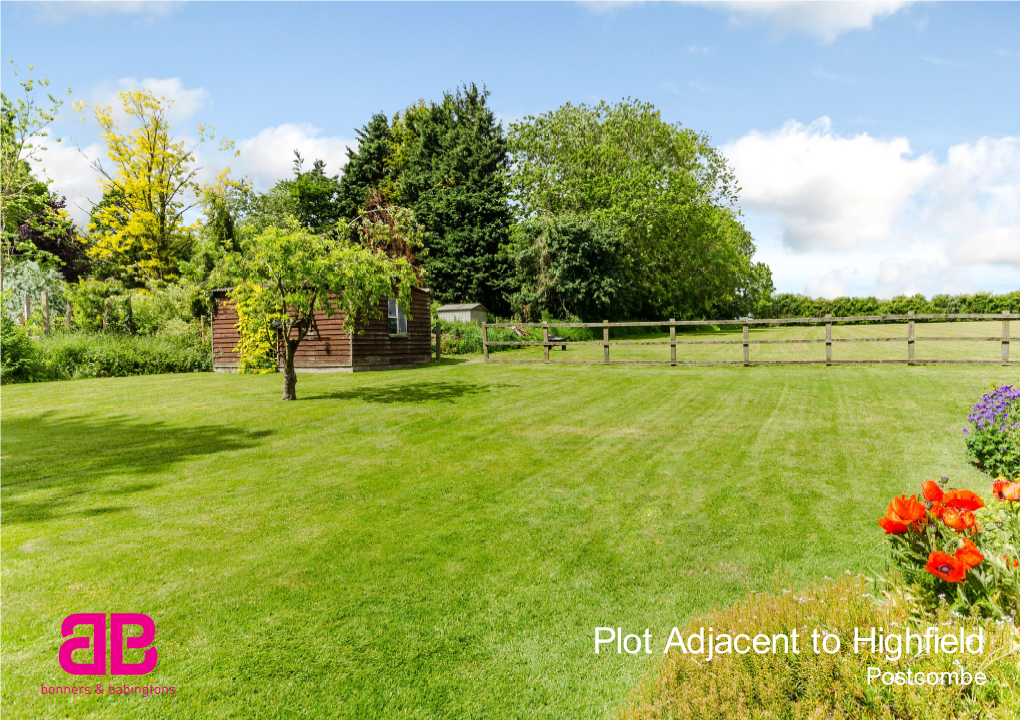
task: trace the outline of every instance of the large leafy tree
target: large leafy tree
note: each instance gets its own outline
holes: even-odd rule
[[[340,221],[348,219],[342,210],[342,205],[340,201],[341,185],[337,176],[326,175],[324,161],[316,159],[311,170],[305,171],[303,167],[304,160],[295,149],[294,179],[281,181],[277,187],[293,196],[296,217],[303,227],[319,234],[333,230]]]
[[[547,215],[580,214],[621,229],[634,280],[636,300],[630,313],[648,317],[686,317],[705,316],[731,310],[743,289],[749,287],[754,247],[733,209],[737,194],[736,180],[724,157],[711,146],[708,136],[664,121],[651,104],[628,100],[612,105],[603,102],[594,107],[567,104],[557,110],[512,124],[508,132],[512,171],[509,175],[510,197],[520,220]]]
[[[36,238],[45,238],[56,241],[68,231],[70,224],[62,205],[51,194],[48,181],[39,180],[31,171],[30,162],[38,162],[48,134],[48,129],[62,103],[46,90],[50,83],[47,79],[36,80],[30,76],[18,81],[23,95],[13,99],[0,92],[0,293],[3,289],[3,276],[8,264],[15,255],[26,255],[38,260],[47,260],[39,256],[38,247],[32,240]]]
[[[399,201],[410,208],[425,228],[425,245],[428,251],[424,266],[434,298],[443,302],[477,301],[497,312],[505,310],[504,282],[509,272],[509,266],[499,250],[507,242],[511,220],[506,188],[507,146],[502,127],[487,104],[488,91],[471,84],[445,94],[441,103],[428,106],[413,106],[405,116],[412,118],[407,132],[408,147],[401,149],[406,158],[399,169]]]
[[[211,127],[198,125],[198,143],[192,145],[173,137],[168,117],[173,101],[157,97],[147,90],[131,90],[118,93],[123,112],[136,124],[129,132],[121,133],[112,107],[95,107],[95,117],[107,146],[108,169],[100,160],[94,162],[105,198],[92,212],[90,252],[98,259],[115,265],[135,280],[170,280],[177,277],[180,262],[189,256],[198,224],[185,222],[185,214],[199,203],[202,189],[196,178],[199,170],[195,165],[197,145],[215,138]],[[221,140],[220,150],[232,148],[232,143]]]
[[[510,296],[511,305],[526,319],[540,318],[543,312],[562,317],[578,317],[589,323],[607,318],[626,317],[631,307],[633,280],[624,250],[624,241],[618,229],[585,216],[569,215],[543,215],[519,223],[514,228],[508,249],[522,287]]]
[[[352,242],[347,239],[315,234],[294,225],[287,227],[271,227],[255,235],[242,236],[240,252],[235,256],[236,270],[242,281],[233,292],[233,300],[264,317],[274,317],[282,333],[285,362],[283,400],[296,400],[296,378],[294,361],[297,350],[307,334],[314,326],[316,312],[322,311],[329,317],[343,312],[345,333],[355,332],[357,322],[380,316],[380,299],[394,296],[409,317],[411,289],[417,282],[413,268],[405,258],[391,258],[384,248],[393,229],[382,224],[375,226],[370,221],[365,233],[373,242]]]

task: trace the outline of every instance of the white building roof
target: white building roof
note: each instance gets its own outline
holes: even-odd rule
[[[463,304],[449,304],[438,307],[437,312],[447,311],[468,310],[482,310],[487,312],[487,309],[481,303],[467,303]]]

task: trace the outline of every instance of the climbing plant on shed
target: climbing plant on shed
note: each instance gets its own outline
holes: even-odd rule
[[[235,309],[238,319],[236,326],[240,337],[235,350],[238,355],[238,372],[244,374],[267,374],[275,371],[277,367],[276,348],[276,331],[272,324],[282,318],[278,308],[270,308],[260,296],[267,292],[260,287],[249,283],[250,287],[234,290]]]

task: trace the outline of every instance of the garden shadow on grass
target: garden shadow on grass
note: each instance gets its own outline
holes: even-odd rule
[[[308,400],[359,400],[372,403],[404,403],[453,402],[459,398],[484,394],[496,389],[517,387],[516,385],[497,383],[478,384],[459,381],[433,382],[423,382],[377,387],[369,387],[337,391],[308,396]]]
[[[4,469],[2,481],[4,523],[35,522],[63,516],[94,517],[120,512],[129,508],[120,504],[89,508],[88,504],[100,494],[106,497],[142,493],[159,487],[148,477],[194,458],[252,448],[272,434],[272,430],[250,431],[222,425],[175,426],[161,421],[142,422],[124,417],[61,416],[51,412],[28,418],[4,419],[2,431],[4,436]],[[104,486],[104,480],[119,476],[134,480],[127,484]],[[23,495],[46,490],[45,497],[22,500]]]

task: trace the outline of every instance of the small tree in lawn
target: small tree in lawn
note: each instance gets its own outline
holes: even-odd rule
[[[294,359],[301,342],[315,325],[315,313],[320,310],[328,316],[344,314],[344,332],[354,334],[356,322],[381,317],[380,300],[393,296],[406,314],[409,310],[411,288],[418,283],[413,267],[405,258],[392,258],[377,246],[352,242],[345,239],[315,234],[294,225],[284,228],[274,227],[242,240],[238,261],[238,274],[245,280],[232,292],[232,299],[257,309],[268,317],[276,317],[282,333],[285,356],[284,400],[296,400],[296,377]]]

